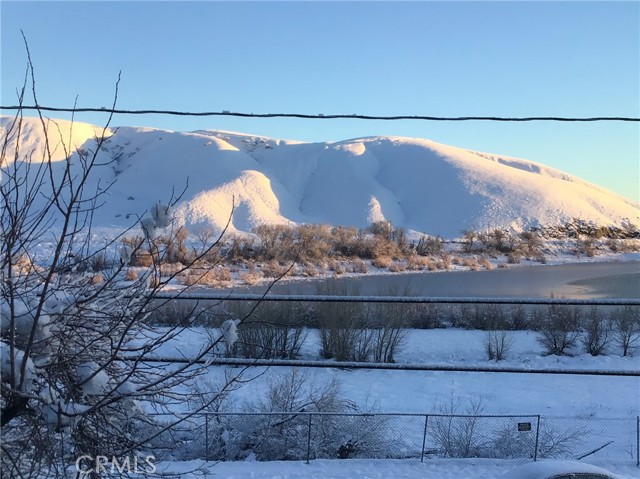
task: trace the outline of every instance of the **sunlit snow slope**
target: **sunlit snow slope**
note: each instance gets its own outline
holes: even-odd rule
[[[189,224],[210,224],[218,228],[225,225],[235,202],[231,229],[249,231],[259,223],[323,223],[364,227],[374,221],[385,219],[401,228],[454,238],[465,228],[481,229],[499,227],[520,229],[535,225],[554,225],[576,217],[602,224],[640,223],[640,205],[568,174],[527,160],[470,151],[421,139],[394,137],[370,137],[331,143],[302,143],[221,131],[206,130],[184,133],[145,128],[122,127],[111,130],[100,159],[114,161],[99,171],[101,183],[115,181],[96,220],[101,226],[127,226],[153,204],[185,190],[179,209],[180,218]],[[77,123],[71,128],[68,122],[57,120],[56,134],[51,134],[53,123],[49,124],[50,139],[57,143],[55,161],[64,158],[60,137],[74,147],[89,150],[95,147],[94,133],[102,131],[91,125]],[[36,119],[26,118],[21,138],[21,158],[30,150],[36,150],[35,158],[40,158],[44,142],[43,129]],[[11,118],[0,117],[3,136]]]

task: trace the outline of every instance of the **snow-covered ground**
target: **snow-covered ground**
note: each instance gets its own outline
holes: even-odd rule
[[[421,463],[417,460],[315,460],[307,464],[303,462],[286,462],[280,461],[264,463],[248,462],[226,462],[215,464],[196,461],[181,463],[159,464],[159,470],[178,472],[183,479],[203,479],[207,478],[226,479],[277,479],[518,479],[509,476],[509,472],[518,466],[523,461],[500,461],[485,459],[466,459],[432,460]],[[606,463],[595,463],[619,475],[621,479],[637,479],[640,475],[640,469],[634,466],[611,465]]]
[[[336,378],[340,383],[342,395],[364,410],[382,413],[435,414],[452,401],[461,403],[458,413],[464,414],[471,403],[481,401],[484,415],[541,415],[543,424],[560,431],[581,428],[587,432],[575,450],[583,454],[612,440],[612,444],[585,460],[607,466],[610,470],[632,477],[639,477],[635,465],[636,423],[640,410],[640,376],[630,377],[587,375],[524,374],[477,372],[370,370],[347,370],[337,364],[328,368],[298,368],[310,383],[320,386]],[[484,332],[448,329],[410,330],[404,349],[396,355],[398,363],[472,366],[508,366],[520,368],[548,368],[640,371],[640,357],[623,357],[612,347],[606,356],[598,357],[582,354],[572,357],[543,356],[534,332],[515,331],[513,345],[507,360],[497,363],[487,360],[483,351]],[[353,478],[427,478],[434,479],[497,478],[522,461],[437,459],[428,456],[423,465],[419,460],[315,460],[308,465],[301,462],[232,462],[206,466],[216,478],[293,478],[312,477]],[[294,368],[289,366],[252,367],[241,376],[248,382],[229,396],[223,410],[241,411],[245,404],[265,397],[271,384],[290,374]],[[183,354],[196,350],[207,336],[204,330],[198,328],[184,333],[175,347]],[[223,382],[226,373],[242,369],[212,365],[208,377],[201,378],[200,387],[212,387]],[[423,416],[390,423],[408,438],[411,433],[421,437]],[[319,345],[315,331],[310,331],[300,356],[308,361],[319,361]],[[171,465],[186,470],[196,463]],[[184,410],[190,410],[195,405],[183,404]]]

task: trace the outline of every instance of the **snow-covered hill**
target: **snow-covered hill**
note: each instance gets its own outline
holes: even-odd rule
[[[188,133],[136,127],[121,127],[111,129],[102,157],[115,160],[98,174],[102,183],[116,181],[95,221],[101,226],[127,226],[157,201],[166,201],[173,191],[180,192],[188,184],[178,211],[180,216],[187,224],[202,223],[221,227],[226,224],[233,202],[236,206],[232,221],[232,230],[249,231],[259,223],[323,223],[364,227],[375,221],[384,219],[409,230],[447,237],[457,237],[462,229],[511,228],[517,230],[536,225],[556,225],[576,217],[604,225],[640,222],[640,205],[599,187],[557,170],[527,160],[466,150],[423,139],[396,137],[368,137],[329,143],[304,143],[215,130],[202,130]],[[60,138],[68,147],[90,149],[95,146],[94,135],[102,130],[92,125],[57,120],[48,124],[49,143],[56,145],[54,158],[57,162],[65,157]],[[25,118],[21,136],[21,156],[34,149],[34,162],[43,156],[44,130],[37,119]],[[0,117],[2,137],[12,118]]]

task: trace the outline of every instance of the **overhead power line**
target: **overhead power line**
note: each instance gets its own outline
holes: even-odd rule
[[[436,116],[414,115],[396,115],[392,116],[351,114],[321,114],[283,113],[253,113],[235,112],[226,110],[207,112],[195,112],[168,110],[139,110],[96,108],[63,108],[33,105],[27,106],[21,105],[0,106],[0,110],[37,110],[51,112],[62,112],[75,113],[96,112],[114,114],[139,115],[155,114],[162,115],[203,117],[208,116],[220,116],[250,118],[289,118],[329,120],[336,119],[381,120],[391,121],[397,120],[448,121],[486,121],[509,122],[549,121],[566,122],[588,122],[607,121],[640,122],[640,117],[605,116],[585,117],[540,116],[518,117],[482,116]]]

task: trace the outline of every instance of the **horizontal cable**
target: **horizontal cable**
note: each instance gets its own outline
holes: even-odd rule
[[[149,114],[198,117],[213,116],[221,116],[251,118],[288,118],[311,119],[348,119],[371,120],[411,120],[434,121],[486,121],[509,122],[549,121],[564,122],[590,122],[607,121],[640,122],[640,117],[605,116],[587,117],[532,116],[528,117],[473,116],[459,116],[455,117],[443,116],[405,115],[386,116],[353,114],[312,114],[290,113],[252,113],[234,112],[225,110],[212,112],[195,112],[168,110],[138,110],[95,108],[63,108],[33,105],[27,106],[23,105],[0,106],[0,110],[37,110],[41,111],[78,113],[95,112],[114,114],[145,115]]]
[[[154,295],[154,299],[167,300],[216,301],[226,300],[233,301],[292,302],[327,302],[350,303],[398,303],[421,304],[493,304],[516,305],[561,305],[584,306],[640,306],[640,298],[616,298],[584,299],[550,298],[500,297],[472,297],[402,296],[355,296],[323,295],[273,294],[265,295],[248,293],[244,294],[233,293],[229,294],[219,293],[208,294],[186,293],[162,293]]]
[[[249,366],[311,368],[339,369],[352,370],[360,369],[371,370],[427,371],[434,372],[490,373],[561,375],[636,377],[640,377],[640,370],[608,370],[586,369],[552,368],[503,367],[499,366],[473,366],[430,364],[374,363],[369,362],[335,361],[284,360],[274,359],[217,358],[197,361],[182,357],[159,357],[155,358],[130,356],[117,358],[123,361],[138,361],[146,363],[185,363],[189,364],[194,363],[203,364],[211,366]]]

